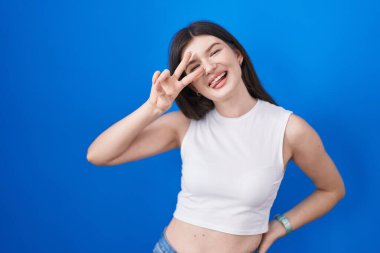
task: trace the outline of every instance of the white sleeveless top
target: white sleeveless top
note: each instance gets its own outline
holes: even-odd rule
[[[275,199],[284,174],[284,167],[282,154],[284,134],[288,119],[292,111],[257,98],[257,102],[250,111],[239,117],[231,118],[222,116],[215,108],[207,113],[201,120],[192,120],[184,137],[181,147],[182,168],[181,185],[181,190],[178,194],[178,200],[173,216],[182,221],[202,227],[236,235],[250,235],[266,233],[268,230],[270,210]]]

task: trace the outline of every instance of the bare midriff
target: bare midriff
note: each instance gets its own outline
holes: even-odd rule
[[[261,241],[262,234],[254,235],[237,235],[231,234],[209,229],[184,222],[173,217],[166,229],[165,234],[168,241],[177,253],[252,253],[257,248]]]

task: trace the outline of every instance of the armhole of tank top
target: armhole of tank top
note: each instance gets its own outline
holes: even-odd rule
[[[291,114],[293,113],[293,111],[287,110],[284,113],[284,117],[280,123],[281,123],[280,132],[281,139],[280,140],[279,157],[281,170],[281,174],[284,175],[285,171],[284,165],[283,148],[284,143],[285,135],[287,124]]]
[[[193,124],[193,119],[191,119],[188,127],[182,140],[181,146],[180,147],[180,151],[182,157],[183,155],[183,150],[186,145],[188,137],[190,133],[192,124]]]

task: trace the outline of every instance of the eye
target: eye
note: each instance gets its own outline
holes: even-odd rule
[[[189,71],[192,72],[197,68],[200,66],[198,65],[196,66]]]
[[[222,49],[219,49],[215,51],[210,55],[213,55],[220,51]]]
[[[220,51],[222,50],[220,49],[217,50],[211,53],[211,56],[219,52]],[[200,66],[198,65],[196,66],[189,71],[192,72],[197,68]]]

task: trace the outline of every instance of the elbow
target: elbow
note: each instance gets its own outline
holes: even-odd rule
[[[317,189],[324,192],[325,192],[333,199],[335,199],[333,200],[337,202],[339,201],[345,197],[346,192],[344,187],[340,187],[342,188],[338,188],[331,190],[321,189]]]
[[[339,184],[336,185],[334,192],[338,199],[339,200],[343,199],[344,198],[346,194],[346,190],[345,185],[343,180],[341,179],[339,183]]]
[[[344,186],[340,194],[340,199],[343,199],[345,197],[346,193],[345,187]]]
[[[344,184],[340,189],[336,191],[336,195],[339,200],[343,199],[344,198],[346,194],[346,190],[344,186]]]
[[[107,165],[107,164],[100,160],[96,158],[97,156],[93,154],[94,153],[88,151],[86,157],[87,161],[94,165],[99,166],[103,166]]]
[[[339,193],[340,193],[340,198],[343,199],[345,197],[346,193],[346,188],[344,183],[343,180],[342,181]]]
[[[88,152],[87,153],[86,158],[88,162],[89,162],[94,165],[98,165],[98,164],[94,157],[92,153]]]

